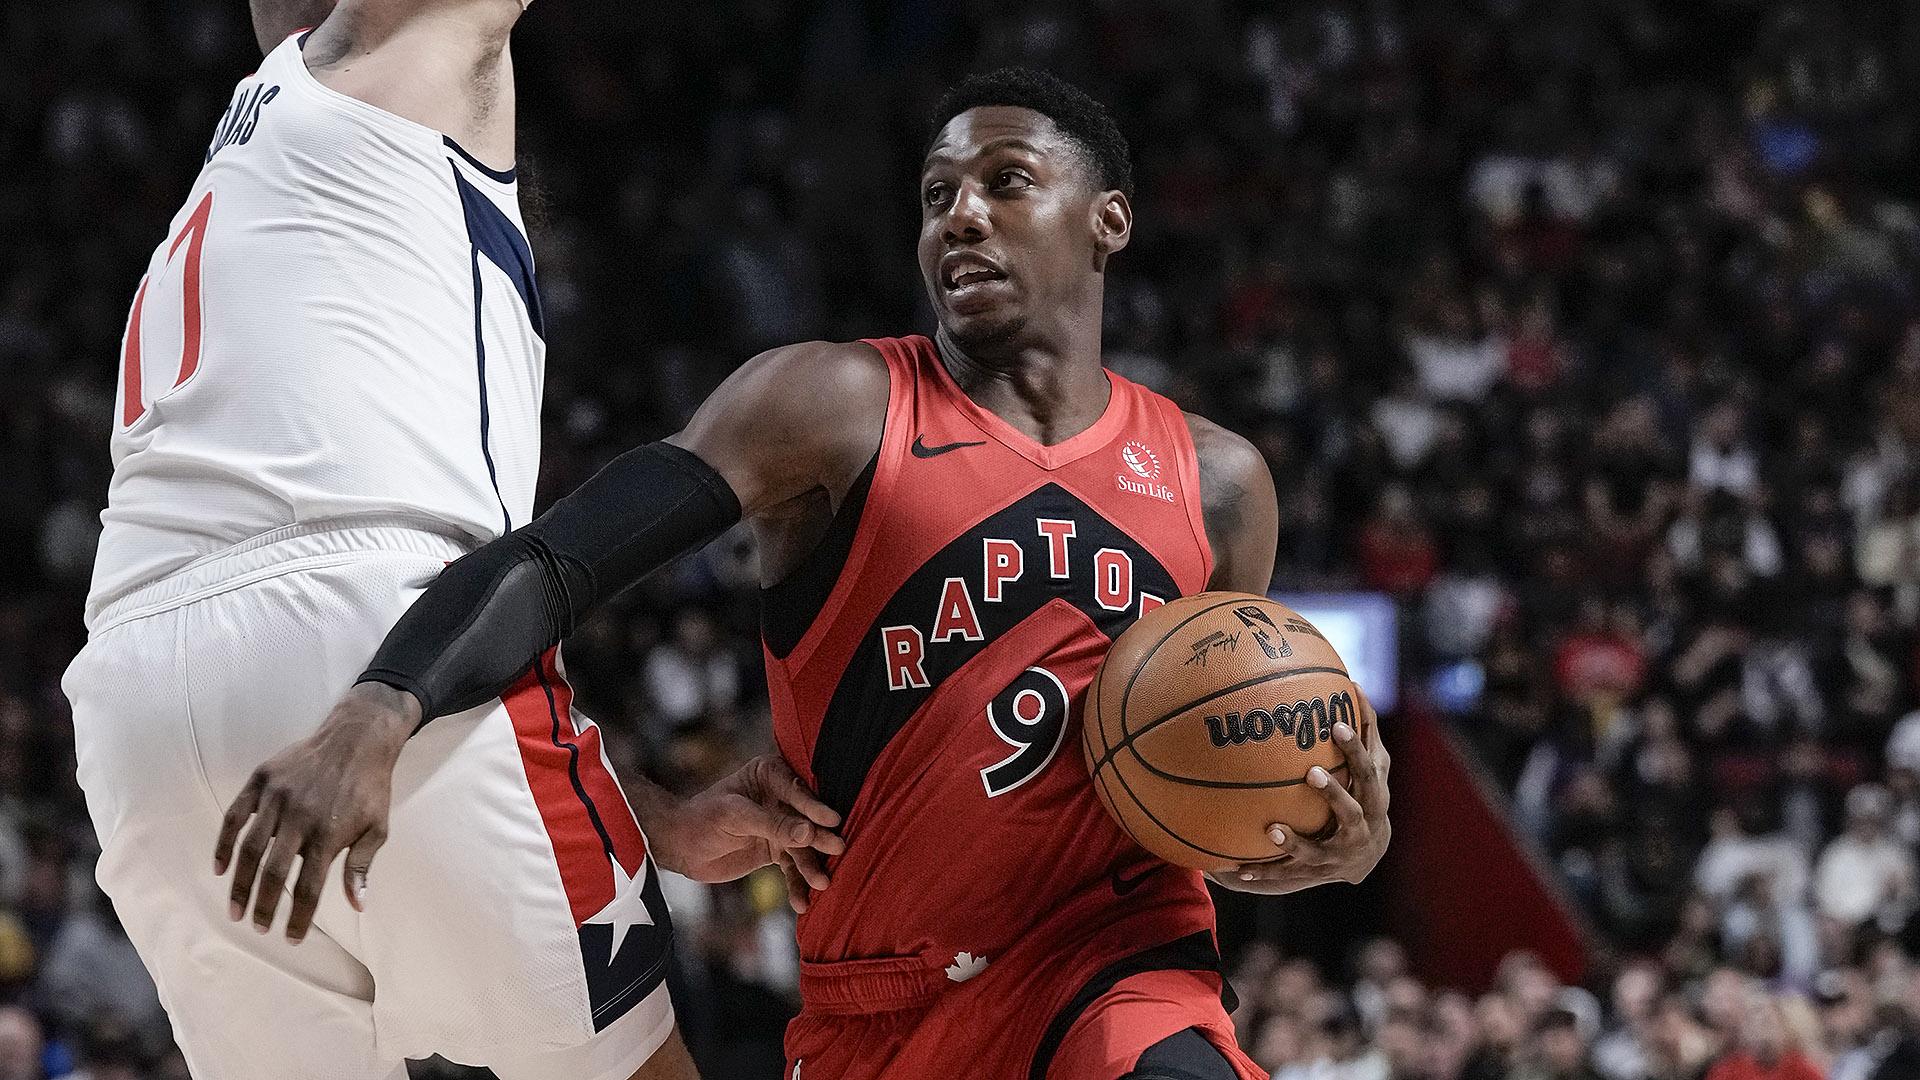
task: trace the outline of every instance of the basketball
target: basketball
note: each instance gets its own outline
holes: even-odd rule
[[[1117,638],[1091,687],[1083,725],[1083,748],[1096,791],[1118,823],[1147,850],[1175,864],[1214,872],[1276,857],[1266,829],[1276,822],[1308,838],[1319,838],[1335,825],[1325,796],[1307,783],[1307,771],[1317,764],[1351,787],[1344,755],[1332,738],[1332,726],[1341,720],[1360,731],[1359,698],[1344,663],[1319,630],[1285,605],[1251,594],[1208,592],[1176,600],[1146,614]]]

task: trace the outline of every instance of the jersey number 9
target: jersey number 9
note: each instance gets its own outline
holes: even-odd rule
[[[1044,668],[1029,667],[989,702],[985,716],[995,735],[1016,750],[1011,755],[980,773],[989,799],[1013,791],[1040,773],[1052,760],[1063,741],[1070,706],[1067,691],[1059,679]]]

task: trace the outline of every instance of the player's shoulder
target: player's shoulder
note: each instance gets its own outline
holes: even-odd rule
[[[798,397],[839,397],[862,401],[876,397],[884,403],[890,387],[888,362],[875,346],[865,342],[808,341],[777,347],[757,355],[748,363],[763,378],[791,382],[790,388]]]
[[[812,341],[778,347],[754,356],[721,386],[696,415],[691,428],[714,424],[784,447],[788,458],[813,462],[836,477],[847,464],[855,476],[880,444],[892,387],[887,360],[872,346],[861,343]]]
[[[1264,477],[1268,470],[1263,456],[1248,439],[1198,414],[1185,411],[1184,416],[1199,466],[1204,488],[1209,477],[1232,482],[1245,483]]]
[[[811,426],[854,423],[871,417],[876,425],[886,412],[891,385],[887,361],[873,346],[860,342],[811,341],[777,347],[752,357],[733,380],[744,403],[777,415],[793,417]]]

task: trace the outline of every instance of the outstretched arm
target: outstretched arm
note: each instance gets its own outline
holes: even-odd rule
[[[482,704],[518,680],[537,656],[561,640],[594,607],[680,555],[711,540],[743,517],[759,516],[824,488],[836,496],[847,489],[879,444],[889,384],[884,362],[869,346],[814,343],[775,350],[755,358],[719,387],[680,434],[623,454],[529,525],[455,562],[393,627],[361,678],[405,691],[418,702],[417,723]]]
[[[312,735],[259,768],[229,809],[216,847],[216,872],[234,867],[230,915],[239,920],[252,903],[256,926],[269,928],[296,853],[302,858],[286,933],[298,942],[311,922],[327,867],[346,848],[345,884],[350,902],[360,907],[372,858],[384,840],[394,765],[409,735],[432,718],[479,704],[505,690],[598,603],[723,531],[742,516],[759,516],[822,490],[843,495],[880,443],[889,383],[884,360],[869,346],[816,343],[772,351],[752,360],[717,390],[685,430],[668,441],[629,451],[530,525],[486,545],[448,567],[389,632],[368,670]],[[780,767],[755,766],[724,783],[696,807],[716,828],[759,843],[789,871],[823,885],[816,859],[794,848],[835,855],[841,841],[828,831],[839,819]],[[678,828],[684,821],[659,819],[678,804],[659,790],[635,784],[634,797],[662,865],[694,874],[735,875],[770,860],[745,859],[709,831]]]
[[[1329,801],[1337,825],[1332,836],[1312,841],[1279,824],[1268,826],[1275,853],[1269,861],[1248,864],[1213,877],[1220,885],[1243,891],[1278,895],[1333,881],[1358,882],[1370,873],[1385,851],[1390,835],[1386,778],[1390,760],[1380,743],[1377,718],[1363,691],[1359,696],[1358,731],[1344,723],[1336,724],[1332,735],[1348,761],[1352,791],[1333,782],[1331,775],[1317,766],[1309,772],[1309,783]],[[1191,414],[1188,421],[1199,460],[1206,529],[1216,562],[1209,588],[1266,595],[1271,583],[1277,547],[1278,507],[1270,472],[1258,451],[1245,439]]]

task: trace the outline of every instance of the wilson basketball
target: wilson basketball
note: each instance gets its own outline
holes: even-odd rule
[[[1329,803],[1305,778],[1315,764],[1350,786],[1344,755],[1332,739],[1332,726],[1342,720],[1361,731],[1357,693],[1338,654],[1314,626],[1284,605],[1250,594],[1211,592],[1182,598],[1148,613],[1116,639],[1089,693],[1083,725],[1083,746],[1094,785],[1113,816],[1142,846],[1172,863],[1214,871],[1277,856],[1266,827],[1277,822],[1306,837],[1319,837],[1334,825]]]

